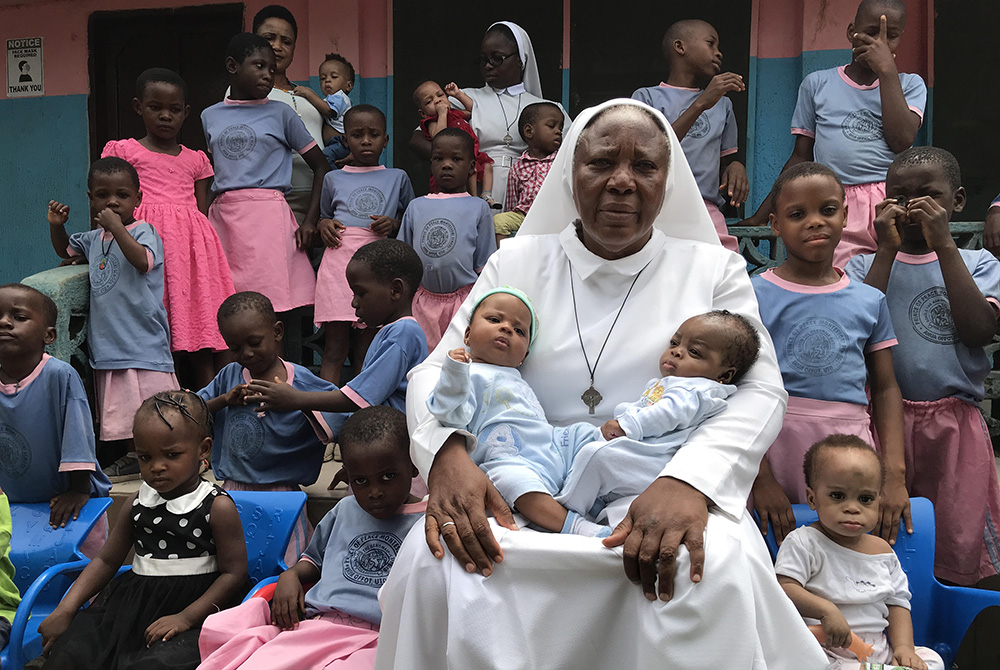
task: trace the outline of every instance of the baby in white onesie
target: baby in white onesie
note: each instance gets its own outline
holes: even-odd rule
[[[818,514],[818,522],[797,529],[786,537],[779,550],[775,566],[778,581],[808,624],[818,624],[832,669],[857,669],[859,660],[848,648],[854,634],[873,649],[866,661],[904,666],[917,670],[943,670],[944,664],[940,656],[931,649],[914,646],[907,577],[890,545],[880,537],[869,534],[879,519],[880,492],[883,473],[879,457],[869,445],[856,436],[832,435],[811,446],[804,458],[807,502]]]

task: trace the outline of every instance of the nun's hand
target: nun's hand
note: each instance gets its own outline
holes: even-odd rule
[[[469,573],[477,571],[488,577],[492,572],[493,564],[503,561],[503,553],[492,531],[487,515],[487,510],[495,516],[499,524],[511,530],[517,530],[511,511],[489,479],[471,459],[465,447],[465,438],[458,434],[452,434],[437,453],[428,477],[429,496],[426,509],[425,524],[426,541],[435,558],[444,558],[442,538],[450,551]]]
[[[708,518],[708,501],[702,493],[685,482],[669,477],[659,477],[631,505],[625,518],[603,542],[607,548],[624,545],[624,569],[629,580],[640,585],[646,598],[652,602],[658,598],[665,602],[673,597],[676,565],[680,544],[686,545],[690,558],[690,578],[692,582],[701,582],[704,565],[704,533]]]

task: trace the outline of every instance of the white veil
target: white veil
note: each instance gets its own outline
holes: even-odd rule
[[[509,28],[513,35],[517,45],[519,57],[523,67],[522,76],[522,81],[527,92],[539,98],[543,98],[536,60],[531,41],[526,31],[515,23],[507,21],[500,21],[489,26],[503,25]]]
[[[577,117],[565,135],[559,152],[519,231],[517,236],[559,233],[571,222],[580,217],[573,200],[572,183],[573,156],[582,131],[598,113],[610,107],[622,105],[634,105],[652,112],[666,130],[670,144],[670,151],[664,201],[653,225],[669,236],[719,245],[719,239],[679,142],[669,123],[660,112],[640,102],[630,99],[613,99],[585,110]]]

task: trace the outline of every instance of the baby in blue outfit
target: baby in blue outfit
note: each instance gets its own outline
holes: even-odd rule
[[[756,360],[759,343],[755,329],[742,317],[726,312],[713,312],[688,319],[680,326],[660,360],[662,378],[650,380],[638,402],[619,404],[614,418],[599,428],[583,422],[559,428],[549,425],[534,393],[518,371],[537,332],[537,320],[529,298],[516,288],[502,287],[487,292],[477,300],[465,337],[466,348],[453,349],[445,360],[439,381],[427,402],[431,412],[444,425],[468,430],[477,439],[472,455],[507,502],[537,526],[552,531],[604,537],[610,534],[610,527],[591,521],[609,501],[642,492],[701,422],[725,408],[727,397],[737,389],[733,385]]]

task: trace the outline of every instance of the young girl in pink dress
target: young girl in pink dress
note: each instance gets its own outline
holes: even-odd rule
[[[102,157],[119,157],[131,163],[139,174],[144,197],[135,214],[137,219],[150,222],[160,234],[164,248],[164,300],[171,334],[170,342],[178,373],[189,372],[189,384],[199,388],[213,380],[215,369],[212,353],[227,349],[216,324],[215,315],[222,301],[235,292],[228,263],[217,234],[207,219],[209,183],[214,171],[205,153],[179,145],[177,136],[191,109],[185,102],[186,85],[179,75],[164,68],[151,68],[139,75],[133,107],[142,118],[148,132],[142,139],[110,140],[103,150]]]

